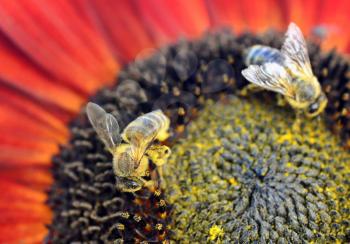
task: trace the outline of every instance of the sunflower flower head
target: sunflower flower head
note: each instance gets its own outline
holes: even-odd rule
[[[100,90],[92,99],[117,118],[122,128],[139,115],[160,108],[171,118],[173,135],[167,143],[173,145],[173,154],[165,168],[161,188],[147,188],[135,193],[123,193],[117,190],[112,167],[112,156],[105,148],[88,121],[84,111],[70,124],[71,140],[54,159],[54,170],[55,182],[50,194],[50,204],[54,211],[54,219],[51,225],[50,237],[54,241],[63,240],[67,242],[82,240],[123,241],[163,241],[167,240],[224,241],[316,241],[349,240],[349,207],[346,197],[349,193],[348,168],[349,155],[340,145],[340,140],[331,134],[322,120],[303,121],[301,133],[295,134],[291,127],[294,121],[293,113],[290,109],[275,107],[276,99],[267,94],[243,98],[235,96],[237,89],[244,86],[247,81],[243,79],[240,72],[243,66],[243,51],[255,42],[277,46],[281,44],[282,36],[276,32],[260,36],[248,34],[236,37],[230,31],[222,30],[215,34],[209,33],[199,40],[190,42],[183,40],[176,44],[162,49],[148,58],[137,61],[129,65],[119,74],[117,86]],[[311,56],[316,73],[324,69],[330,57],[318,55],[318,46],[310,46]],[[157,169],[151,165],[150,172],[158,179]]]
[[[0,216],[0,243],[147,243],[192,242],[215,243],[248,242],[257,243],[350,242],[350,171],[349,167],[350,129],[350,67],[348,57],[350,36],[348,30],[350,4],[347,0],[277,1],[179,0],[121,1],[105,0],[77,1],[3,0],[0,4],[0,168]],[[245,67],[245,50],[256,43],[280,49],[283,42],[282,32],[290,22],[296,22],[307,37],[312,69],[329,101],[323,115],[313,120],[302,120],[300,132],[293,131],[294,114],[290,107],[278,107],[276,95],[266,91],[241,97],[241,91],[249,82],[240,74]],[[119,191],[112,165],[113,157],[89,123],[85,109],[87,100],[96,103],[116,118],[122,131],[134,118],[160,108],[171,121],[170,137],[163,143],[172,149],[172,155],[164,166],[158,167],[151,160],[144,180],[158,183],[133,193]]]

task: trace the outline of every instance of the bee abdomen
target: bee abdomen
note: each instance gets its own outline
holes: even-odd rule
[[[253,65],[260,65],[267,62],[276,62],[282,64],[284,59],[283,56],[279,50],[277,49],[266,46],[260,45],[254,45],[245,51],[245,62],[246,66]]]
[[[166,124],[167,117],[160,111],[157,110],[146,114],[139,117],[128,125],[123,132],[125,140],[128,142],[135,141],[135,142],[141,140],[150,139],[156,136],[157,134]]]

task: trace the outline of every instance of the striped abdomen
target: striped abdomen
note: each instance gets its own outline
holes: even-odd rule
[[[284,58],[280,51],[277,49],[266,46],[260,45],[254,45],[246,50],[245,55],[245,62],[246,66],[253,65],[262,65],[263,63],[270,62],[275,62],[281,64],[283,64]]]
[[[124,130],[122,136],[125,141],[135,145],[139,143],[145,143],[149,142],[154,139],[156,139],[158,134],[163,130],[168,128],[169,124],[169,119],[165,116],[161,110],[158,110],[145,114],[137,118],[128,125]]]

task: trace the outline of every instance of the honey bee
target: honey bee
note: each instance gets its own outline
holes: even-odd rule
[[[153,185],[153,181],[147,181],[142,177],[148,176],[149,160],[151,160],[155,165],[160,166],[164,164],[172,151],[167,146],[154,144],[155,140],[163,141],[169,136],[168,131],[170,124],[170,120],[165,116],[161,110],[152,111],[137,118],[126,126],[121,135],[119,125],[116,119],[112,114],[108,113],[98,105],[90,102],[86,109],[89,120],[99,137],[113,156],[113,169],[116,179],[117,188],[125,192],[134,192],[139,190],[144,186],[149,186]]]
[[[282,94],[290,105],[296,110],[297,114],[304,112],[307,117],[314,117],[320,114],[325,108],[327,104],[327,98],[321,88],[319,81],[314,75],[312,71],[305,40],[299,27],[295,24],[291,22],[285,35],[285,39],[283,44],[281,50],[261,45],[255,45],[246,50],[245,62],[248,67],[241,72],[243,76],[252,83],[251,86],[255,86]]]

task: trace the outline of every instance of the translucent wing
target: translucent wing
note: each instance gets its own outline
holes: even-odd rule
[[[153,141],[157,138],[158,135],[167,124],[167,117],[163,114],[161,110],[156,110],[140,116],[130,123],[127,126],[123,131],[122,136],[123,140],[124,140],[132,145],[131,149],[132,149],[131,153],[133,158],[136,160],[137,164],[136,166],[138,167],[139,163],[145,152],[149,147]]]
[[[287,58],[285,64],[292,72],[296,72],[300,75],[313,76],[306,43],[302,33],[298,26],[294,23],[291,23],[288,28],[285,37],[284,43],[281,49],[282,54],[284,54]]]
[[[251,65],[247,68],[242,71],[242,75],[251,82],[256,85],[272,91],[277,92],[289,97],[295,97],[294,91],[289,74],[287,72],[282,66],[276,63],[266,63],[260,66],[256,65]]]
[[[115,147],[119,145],[121,141],[120,134],[120,129],[118,123],[116,119],[113,115],[108,113],[102,108],[98,105],[94,103],[89,102],[86,109],[89,120],[99,137],[103,142],[108,149],[111,150]]]
[[[160,116],[165,116],[160,110],[156,110],[145,114],[138,117],[127,125],[122,134],[122,138],[126,141],[135,146],[146,145],[146,146],[154,140],[159,132],[165,124],[164,118]]]

